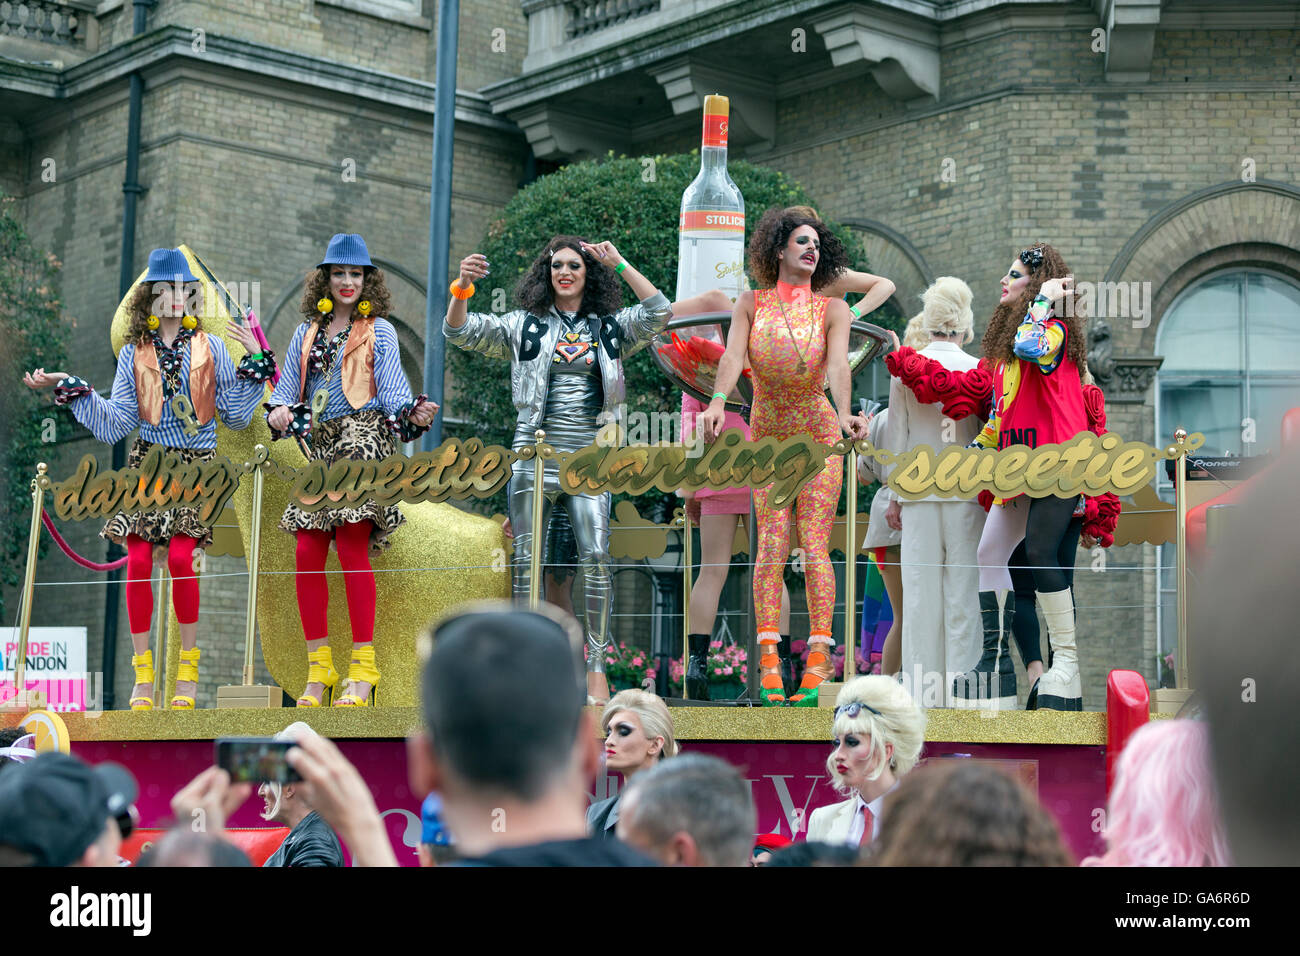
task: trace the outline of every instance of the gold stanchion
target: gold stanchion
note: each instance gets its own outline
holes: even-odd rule
[[[265,445],[259,443],[254,447],[254,460],[244,465],[251,471],[253,482],[249,548],[247,554],[249,574],[243,673],[241,685],[227,685],[218,688],[216,707],[221,708],[265,708],[282,706],[283,695],[279,686],[254,684],[255,672],[256,611],[258,604],[260,549],[264,480],[264,471],[269,453]]]
[[[540,605],[541,552],[544,545],[541,526],[543,507],[544,472],[545,436],[544,430],[538,429],[535,433],[534,456],[534,487],[532,505],[532,530],[530,564],[529,597],[529,607],[534,610]]]
[[[34,592],[34,581],[38,554],[44,491],[49,482],[46,473],[48,469],[46,463],[42,462],[37,465],[35,478],[31,481],[31,493],[33,508],[29,532],[28,553],[21,599],[19,623],[19,638],[15,664],[14,681],[16,693],[5,701],[1,709],[8,711],[27,711],[45,708],[44,695],[39,691],[29,691],[25,688],[27,651]]]
[[[1192,686],[1188,666],[1187,553],[1186,526],[1187,516],[1186,461],[1187,452],[1186,447],[1188,435],[1186,429],[1180,426],[1174,433],[1174,441],[1180,448],[1175,462],[1176,488],[1176,549],[1177,571],[1177,629],[1178,649],[1176,682],[1179,690],[1189,690]]]
[[[1153,710],[1159,713],[1176,713],[1192,695],[1192,684],[1189,669],[1188,640],[1186,523],[1187,519],[1186,460],[1188,452],[1188,432],[1181,426],[1174,432],[1174,447],[1169,451],[1174,452],[1176,535],[1176,600],[1177,622],[1176,688],[1158,688],[1152,696]]]
[[[166,710],[169,706],[169,699],[166,693],[167,682],[166,675],[170,665],[167,645],[168,569],[165,563],[159,567],[157,599],[154,618],[157,628],[157,649],[155,655],[155,676],[153,692],[156,709]]]
[[[683,576],[682,622],[683,644],[683,699],[690,699],[685,675],[689,660],[690,628],[690,600],[693,583],[692,576],[693,545],[692,538],[692,522],[684,506],[679,519],[682,535],[683,556],[682,560]],[[671,674],[664,677],[664,685],[666,689],[670,686]]]
[[[856,552],[857,476],[857,454],[855,445],[851,444],[845,458],[848,469],[846,496],[846,528],[845,551],[846,558],[845,573],[845,636],[844,681],[848,682],[856,676],[856,635],[855,631],[856,615]]]

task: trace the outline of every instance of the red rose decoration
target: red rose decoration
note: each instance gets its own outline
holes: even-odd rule
[[[1101,389],[1094,385],[1085,385],[1082,390],[1084,403],[1090,426],[1094,433],[1100,435],[1105,433],[1106,419],[1105,400]]]
[[[932,388],[941,401],[956,395],[956,379],[952,372],[946,368],[941,366],[931,372],[930,379]]]
[[[982,367],[977,367],[958,376],[958,388],[962,395],[980,402],[988,400],[993,392],[994,384],[992,374]]]
[[[1085,498],[1085,508],[1083,529],[1084,533],[1096,539],[1101,547],[1110,547],[1114,541],[1114,532],[1121,509],[1121,502],[1113,493],[1106,493],[1100,496]]]
[[[980,506],[987,512],[990,510],[996,497],[990,492],[985,490],[978,493],[977,500]]]
[[[899,378],[909,387],[921,377],[925,376],[930,360],[914,352],[901,360],[900,365]]]
[[[925,373],[914,380],[911,385],[911,390],[920,404],[926,405],[938,402],[940,398],[934,389],[929,374]]]
[[[942,410],[944,415],[954,420],[960,420],[976,413],[980,406],[976,401],[966,396],[960,394],[944,402]]]
[[[901,377],[901,363],[910,355],[916,354],[914,349],[908,346],[904,346],[885,356],[885,363],[888,370],[891,375],[897,377]]]

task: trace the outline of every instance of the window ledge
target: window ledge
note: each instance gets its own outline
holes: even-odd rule
[[[378,0],[316,0],[316,4],[336,7],[395,23],[426,31],[432,31],[434,25],[431,19],[422,15],[403,11]]]

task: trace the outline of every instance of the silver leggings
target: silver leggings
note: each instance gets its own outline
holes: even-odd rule
[[[560,489],[553,462],[548,462],[544,482],[540,531],[544,543],[553,508],[558,504],[566,508],[577,546],[578,559],[582,566],[587,648],[587,669],[592,672],[604,673],[612,595],[609,548],[609,516],[611,496],[607,493],[596,496],[566,494]],[[531,557],[533,544],[532,519],[534,475],[533,464],[528,462],[513,470],[509,505],[511,525],[514,530],[513,593],[516,599],[527,600],[530,588]]]

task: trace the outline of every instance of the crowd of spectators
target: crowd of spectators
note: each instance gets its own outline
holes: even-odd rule
[[[427,866],[1070,866],[1075,864],[1054,818],[1023,785],[992,763],[974,760],[922,760],[925,715],[898,682],[879,676],[860,677],[840,688],[826,769],[845,800],[813,812],[805,840],[758,833],[752,790],[737,768],[712,755],[679,754],[671,714],[658,697],[639,691],[620,692],[603,710],[600,736],[586,704],[581,634],[573,619],[547,608],[531,612],[494,602],[456,614],[433,630],[422,682],[423,729],[408,740],[408,770],[412,791],[424,795],[420,861]],[[396,866],[394,851],[367,783],[334,743],[297,722],[278,736],[295,744],[286,757],[301,781],[237,783],[215,765],[197,776],[171,801],[176,824],[141,855],[138,866],[248,866],[249,857],[223,837],[226,819],[256,792],[266,821],[289,829],[265,867],[342,867],[345,844],[354,866]],[[120,866],[119,848],[135,826],[136,783],[124,768],[57,753],[38,754],[19,730],[0,736],[0,866]],[[1200,721],[1156,721],[1137,731],[1122,756],[1110,802],[1105,855],[1083,861],[1088,865],[1227,865],[1231,859],[1216,796],[1207,729]],[[589,783],[609,769],[624,775],[616,796],[589,805]],[[206,822],[200,833],[187,824],[198,816]]]

